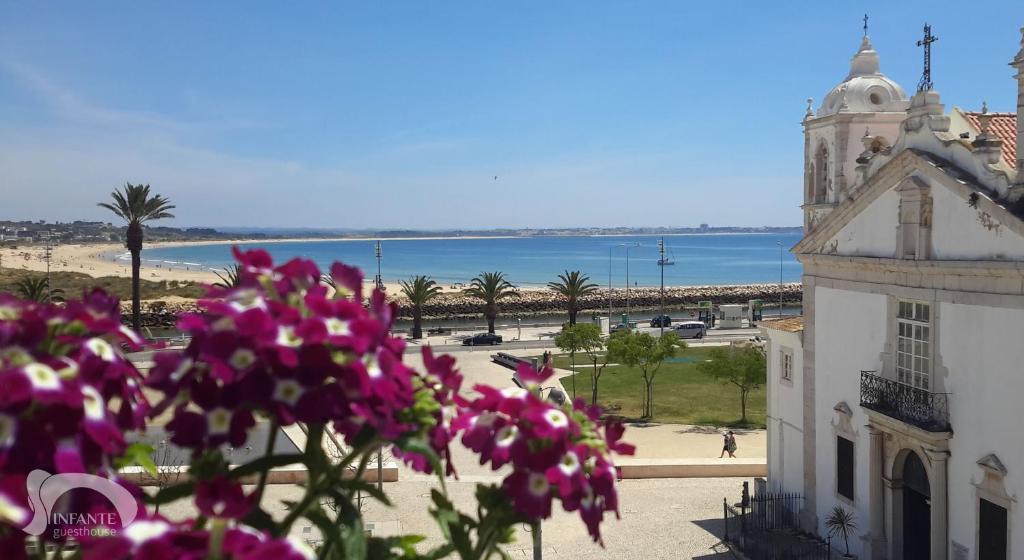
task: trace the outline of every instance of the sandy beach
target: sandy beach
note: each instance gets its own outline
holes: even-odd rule
[[[130,261],[117,258],[128,250],[120,243],[95,243],[91,244],[68,244],[53,246],[50,270],[54,271],[83,273],[93,277],[115,276],[120,277],[131,277]],[[182,263],[155,263],[146,261],[146,250],[150,249],[200,245],[266,244],[292,242],[309,243],[339,241],[367,241],[361,238],[325,238],[321,239],[282,239],[260,240],[242,239],[193,242],[187,241],[145,243],[142,254],[141,279],[156,281],[213,283],[219,281],[215,271],[201,266],[195,266]],[[0,264],[3,268],[36,271],[45,271],[47,266],[42,245],[25,245],[16,249],[0,248]],[[400,292],[401,286],[396,282],[385,282],[386,291],[393,294]],[[447,285],[441,285],[446,293],[460,291]],[[372,277],[367,273],[366,285],[372,285]],[[442,239],[438,238],[408,238],[413,239]],[[466,240],[471,237],[459,237]]]

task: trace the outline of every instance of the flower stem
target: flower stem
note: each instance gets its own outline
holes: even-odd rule
[[[277,419],[271,421],[265,456],[273,454],[278,432],[280,429]],[[265,469],[260,474],[257,487],[255,493],[255,507],[259,508],[262,497],[269,473],[269,469]]]
[[[225,521],[219,518],[215,518],[212,523],[208,553],[208,558],[212,560],[218,560],[222,558],[223,540],[226,527]]]

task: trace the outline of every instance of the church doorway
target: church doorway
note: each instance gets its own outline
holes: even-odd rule
[[[930,521],[931,517],[930,504],[930,487],[927,473],[919,456],[913,452],[909,452],[906,457],[903,472],[903,508],[902,530],[903,540],[903,560],[926,560],[930,558]]]

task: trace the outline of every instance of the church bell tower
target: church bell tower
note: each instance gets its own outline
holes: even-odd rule
[[[846,78],[828,93],[815,113],[811,99],[802,123],[805,135],[804,214],[804,226],[805,234],[813,230],[838,205],[855,193],[865,179],[856,176],[857,158],[866,149],[881,151],[890,147],[897,137],[909,103],[904,89],[880,72],[879,54],[874,49],[867,34],[867,25],[865,16],[865,32],[859,49],[850,61],[850,70]]]

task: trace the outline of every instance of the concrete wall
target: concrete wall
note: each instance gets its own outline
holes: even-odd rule
[[[976,485],[983,481],[983,471],[976,461],[991,453],[995,453],[1009,471],[1004,480],[1006,493],[1014,498],[1024,496],[1024,449],[1020,426],[1021,412],[1020,396],[1024,391],[1022,372],[1024,361],[1024,345],[1021,341],[1024,310],[943,303],[940,308],[939,325],[941,337],[939,350],[948,373],[946,384],[950,397],[951,423],[955,434],[951,442],[948,473],[949,493],[949,538],[970,549],[972,559],[977,553],[976,535],[978,507]],[[1011,547],[1009,557],[1018,558],[1024,555],[1024,517],[1015,503],[1009,518]]]
[[[894,257],[896,253],[899,199],[899,195],[893,190],[888,190],[855,217],[837,233],[829,247],[835,247],[836,253],[844,255],[883,257]]]
[[[868,419],[859,406],[860,370],[878,370],[881,366],[880,354],[884,349],[887,330],[887,298],[883,295],[856,292],[816,286],[815,291],[814,327],[815,331],[816,419],[815,450],[817,461],[816,499],[820,534],[828,534],[822,522],[834,505],[841,504],[855,512],[858,524],[866,529],[869,521],[868,488],[868,434],[865,428]],[[854,499],[852,503],[836,494],[836,438],[838,433],[854,441],[855,466]],[[853,413],[848,422],[833,408],[844,401]],[[851,539],[851,553],[861,554],[861,541]]]
[[[931,188],[933,200],[933,227],[932,238],[933,256],[937,259],[961,260],[965,259],[978,260],[1024,260],[1024,239],[986,213],[967,205],[963,199],[941,186]]]
[[[772,491],[804,493],[804,477],[803,460],[804,453],[803,432],[803,354],[800,334],[766,328],[761,329],[768,339],[767,351],[768,445],[768,485]],[[793,356],[792,380],[788,381],[782,379],[781,354],[784,348]]]

